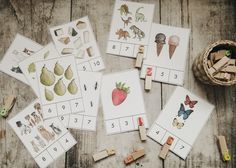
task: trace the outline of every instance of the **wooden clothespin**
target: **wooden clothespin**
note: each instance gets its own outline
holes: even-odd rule
[[[163,159],[165,159],[170,147],[172,144],[174,140],[174,138],[170,136],[169,136],[167,140],[164,145],[163,145],[159,154],[159,157]]]
[[[140,45],[138,50],[139,50],[137,54],[136,59],[135,67],[137,68],[141,68],[143,60],[144,54],[144,46],[142,45]]]
[[[217,137],[218,139],[219,145],[223,160],[226,161],[230,161],[231,159],[231,157],[228,150],[225,138],[225,136],[219,136]]]
[[[1,130],[0,133],[0,139],[4,138],[6,135],[6,130]]]
[[[101,151],[93,155],[93,158],[96,163],[98,161],[104,159],[112,155],[116,155],[114,154],[116,153],[114,148],[108,148],[106,149]]]
[[[151,90],[152,82],[152,67],[148,67],[146,71],[145,82],[145,90],[150,91]]]
[[[226,56],[225,56],[222,58],[217,62],[209,69],[209,73],[213,75],[217,72],[221,70],[228,62],[228,61],[231,59]]]
[[[134,152],[130,154],[126,157],[124,158],[124,162],[126,165],[129,164],[145,155],[145,151],[144,148],[140,148],[134,151]]]
[[[12,108],[14,105],[16,100],[16,96],[12,95],[9,96],[5,98],[4,99],[4,104],[1,108],[0,106],[0,116],[1,116],[6,118],[8,116],[9,112]]]
[[[141,141],[146,141],[147,140],[146,129],[144,125],[143,118],[142,117],[138,117],[138,125],[140,136]]]

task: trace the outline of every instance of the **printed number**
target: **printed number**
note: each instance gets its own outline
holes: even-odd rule
[[[86,67],[84,66],[83,65],[83,70],[86,71]]]
[[[46,158],[44,157],[41,158],[43,159],[41,160],[46,161]]]
[[[49,108],[48,111],[50,113],[53,111]]]
[[[62,105],[62,109],[65,110],[65,105]]]
[[[67,138],[66,139],[66,143],[68,143],[69,142]]]
[[[126,47],[126,52],[129,48],[130,47]]]
[[[57,148],[55,147],[52,149],[55,151],[57,151]]]
[[[77,101],[75,104],[77,108],[79,103]]]
[[[75,121],[73,122],[77,123],[78,122],[78,118],[75,118]]]
[[[113,129],[114,127],[114,123],[113,122],[111,126],[112,126]]]
[[[61,120],[64,120],[64,118],[65,117],[61,116]]]
[[[94,62],[95,67],[96,66],[99,66],[100,65],[100,61],[98,61]]]
[[[114,44],[112,47],[112,49],[115,49],[116,48]]]
[[[160,131],[156,131],[156,134],[159,134]]]
[[[128,121],[125,121],[125,125],[127,126],[128,125]]]
[[[88,120],[88,124],[92,123],[91,122],[91,120]]]
[[[164,76],[164,72],[161,72],[161,76]]]
[[[184,147],[183,144],[180,148],[181,149],[185,148]]]
[[[174,79],[178,79],[176,78],[178,77],[176,73],[174,76]]]

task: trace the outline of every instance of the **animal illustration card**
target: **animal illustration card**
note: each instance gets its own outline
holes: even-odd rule
[[[146,117],[146,113],[144,103],[143,96],[139,79],[138,74],[138,70],[132,69],[127,71],[104,75],[102,80],[101,97],[102,101],[105,124],[107,134],[112,134],[136,130],[138,129],[138,117],[142,117],[146,128],[148,127],[148,122]]]
[[[19,34],[17,34],[14,40],[9,48],[5,54],[0,64],[0,70],[5,73],[25,83],[26,84],[28,84],[27,80],[26,80],[24,75],[18,64],[21,61],[27,58],[34,53],[42,48],[43,47],[39,44],[35,42],[30,39]]]
[[[25,77],[32,88],[34,90],[35,94],[39,96],[39,92],[37,84],[38,84],[36,75],[36,71],[35,62],[43,60],[46,60],[52,58],[59,57],[59,55],[53,44],[54,43],[49,43],[48,45],[44,47],[39,51],[34,54],[30,57],[27,58],[20,62],[19,61],[19,66],[21,70],[25,76]]]
[[[193,94],[189,91],[181,87],[177,87],[176,89],[160,114],[149,130],[148,135],[151,138],[162,145],[165,143],[169,136],[170,136],[174,139],[172,144],[170,148],[171,151],[183,159],[185,159],[190,151],[195,141],[201,130],[204,126],[210,116],[211,112],[213,111],[214,107],[213,105],[198,97]]]
[[[11,119],[8,122],[19,138],[30,153],[39,166],[42,168],[46,167],[76,144],[77,142],[64,126],[58,119],[51,119],[43,121],[42,111],[42,107],[39,100],[37,99],[27,107],[21,112]]]
[[[78,66],[78,69],[84,71],[99,71],[105,68],[97,43],[89,20],[87,16],[71,22],[70,22],[66,24],[50,28],[50,32],[53,40],[59,53],[63,56],[73,55],[76,57],[76,61]]]
[[[117,55],[134,58],[136,58],[140,47],[144,49],[144,57],[146,57],[147,51],[147,47],[150,34],[151,26],[153,20],[154,6],[153,4],[148,4],[140,3],[125,1],[116,0],[114,8],[109,37],[109,40],[107,46],[107,53]]]
[[[178,85],[183,85],[184,79],[184,74],[187,57],[189,38],[190,31],[189,29],[174,27],[158,24],[153,23],[152,25],[150,38],[149,39],[149,44],[146,58],[143,62],[141,73],[141,78],[145,78],[148,69],[152,71],[152,77],[153,81],[157,81],[167,83]]]

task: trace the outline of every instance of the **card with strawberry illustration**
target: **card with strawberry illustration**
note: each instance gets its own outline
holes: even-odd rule
[[[201,130],[204,126],[210,116],[212,111],[213,111],[214,107],[213,105],[200,98],[189,91],[181,87],[177,87],[176,89],[156,120],[151,127],[148,132],[148,136],[157,142],[163,145],[170,136],[173,138],[173,142],[170,148],[171,151],[183,159],[185,159],[190,151],[195,141]]]
[[[55,160],[60,156],[66,152],[72,147],[76,144],[76,141],[73,137],[60,121],[56,118],[43,121],[43,116],[41,103],[40,103],[39,99],[36,99],[27,107],[21,112],[8,121],[10,125],[22,142],[36,162],[38,166],[42,168],[47,167]]]
[[[19,66],[24,75],[31,87],[35,93],[35,94],[39,96],[38,88],[37,83],[38,85],[36,74],[36,69],[35,62],[40,61],[47,60],[47,59],[59,57],[59,55],[53,43],[50,43],[37,52],[30,57],[27,58],[20,62],[19,61]]]
[[[150,38],[149,39],[149,43],[147,51],[147,57],[144,59],[141,71],[140,77],[145,78],[148,69],[152,69],[152,80],[160,82],[173,84],[182,86],[184,82],[184,77],[185,67],[187,60],[187,56],[189,40],[190,29],[175,27],[164,25],[153,23],[152,25]]]
[[[127,71],[110,74],[104,75],[102,80],[101,97],[102,102],[103,106],[103,111],[106,129],[107,134],[112,134],[131,131],[138,129],[138,117],[143,117],[145,127],[148,128],[148,122],[146,117],[146,113],[144,103],[143,96],[139,79],[138,74],[138,70],[132,69]]]
[[[78,68],[78,70],[85,71],[99,71],[105,69],[105,66],[100,53],[90,22],[88,16],[81,18],[71,22],[65,24],[50,28],[50,32],[53,40],[60,55],[63,56],[73,55],[76,57],[76,61]]]
[[[136,58],[139,51],[141,47],[145,58],[146,57],[147,51],[148,41],[150,34],[151,25],[153,20],[154,8],[154,4],[139,3],[135,2],[125,1],[116,0],[115,2],[113,14],[110,31],[109,38],[107,46],[107,50],[106,52],[110,54],[133,58]]]
[[[39,44],[35,42],[30,39],[19,34],[16,34],[15,38],[11,45],[4,56],[1,62],[0,63],[0,71],[1,71],[11,76],[28,85],[29,85],[23,73],[18,64],[21,61],[29,57],[36,52],[42,48],[43,47]]]

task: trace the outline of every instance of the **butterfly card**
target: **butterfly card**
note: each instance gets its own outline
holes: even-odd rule
[[[27,58],[34,53],[42,48],[43,47],[39,44],[35,42],[30,39],[23,36],[19,34],[17,34],[14,40],[4,56],[1,62],[0,63],[0,70],[5,73],[17,79],[26,84],[28,84],[28,82],[25,77],[23,73],[18,64],[21,61]]]
[[[27,107],[21,112],[8,121],[10,125],[34,159],[41,168],[47,167],[50,164],[60,156],[69,150],[70,148],[76,144],[76,140],[73,137],[59,120],[60,119],[50,119],[43,122],[42,107],[40,101],[37,99]]]
[[[59,53],[63,56],[74,55],[76,58],[76,62],[78,66],[78,69],[84,71],[99,71],[105,68],[99,49],[93,32],[92,27],[89,20],[87,16],[71,22],[70,22],[66,24],[57,26],[49,29],[53,40]]]
[[[184,75],[185,67],[187,59],[187,54],[189,41],[189,37],[190,31],[189,29],[174,27],[153,23],[152,25],[150,38],[149,39],[149,43],[147,51],[147,56],[143,63],[141,71],[141,78],[145,78],[148,69],[152,68],[152,80],[155,81],[173,84],[178,85],[183,85],[184,79]]]
[[[114,8],[110,31],[109,38],[107,46],[107,53],[117,55],[134,58],[136,58],[141,47],[145,57],[147,50],[148,40],[150,35],[151,25],[153,20],[154,6],[153,4],[148,4],[140,3],[125,1],[116,0]]]
[[[172,144],[170,150],[183,159],[185,159],[190,151],[197,137],[207,121],[211,113],[214,108],[214,106],[200,98],[196,96],[187,90],[181,87],[177,87],[173,94],[150,129],[147,135],[154,140],[162,145],[165,143],[169,136],[170,136],[174,139]]]
[[[143,96],[138,75],[138,70],[132,70],[105,75],[104,75],[102,80],[101,97],[102,101],[105,124],[107,134],[112,134],[136,130],[138,129],[138,117],[142,117],[146,128],[148,127],[148,122],[146,116],[145,108],[144,103]]]

